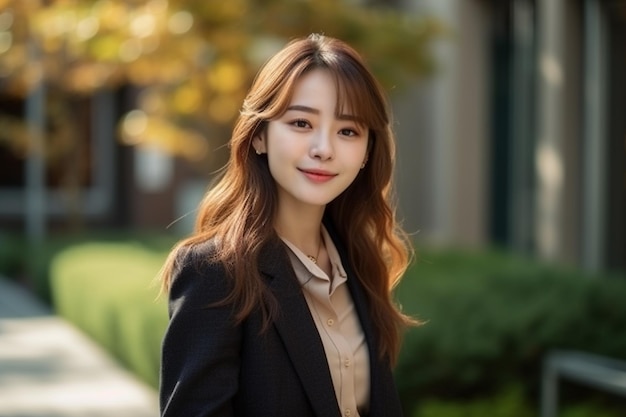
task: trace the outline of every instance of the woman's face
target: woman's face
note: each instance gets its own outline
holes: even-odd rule
[[[270,172],[277,184],[279,205],[283,207],[323,206],[329,203],[346,189],[353,181],[366,161],[368,144],[368,128],[355,121],[353,115],[348,113],[336,116],[337,93],[333,77],[327,70],[316,69],[307,73],[296,83],[292,99],[285,113],[277,119],[270,121],[263,135],[255,138],[253,144],[256,150],[267,154]]]

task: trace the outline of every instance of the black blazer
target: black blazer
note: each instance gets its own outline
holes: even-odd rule
[[[169,306],[170,322],[163,340],[160,395],[161,412],[164,417],[229,416],[279,417],[284,416],[304,417],[309,416],[325,417],[342,416],[343,412],[339,409],[321,340],[282,241],[276,239],[264,246],[261,253],[259,267],[282,312],[265,333],[261,333],[262,321],[260,312],[253,312],[240,326],[233,323],[232,306],[205,308],[208,304],[221,300],[228,294],[230,287],[222,265],[208,263],[207,259],[212,249],[212,243],[204,243],[180,253],[173,277]],[[332,236],[348,276],[348,285],[369,347],[371,387],[369,417],[394,417],[402,415],[400,403],[388,361],[379,359],[377,336],[370,319],[366,295],[349,262],[340,241]]]

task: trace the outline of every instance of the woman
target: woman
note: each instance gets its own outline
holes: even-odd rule
[[[222,177],[200,203],[195,232],[173,250],[163,269],[163,289],[169,291],[170,321],[163,343],[160,393],[162,416],[400,416],[401,410],[391,371],[399,349],[401,328],[412,322],[394,307],[389,293],[404,271],[411,253],[406,235],[397,227],[389,200],[394,154],[394,139],[390,127],[389,109],[380,87],[355,51],[343,42],[318,34],[293,41],[269,60],[259,72],[247,96],[230,142],[231,156]]]

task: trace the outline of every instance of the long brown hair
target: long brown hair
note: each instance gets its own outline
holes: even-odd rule
[[[326,207],[326,211],[347,248],[350,261],[369,298],[373,322],[380,338],[380,353],[395,362],[400,345],[402,327],[414,322],[398,310],[390,294],[405,271],[412,253],[410,241],[397,224],[391,198],[395,147],[391,125],[389,105],[381,88],[356,51],[342,41],[318,34],[293,41],[266,62],[257,75],[245,100],[230,141],[230,158],[218,182],[209,190],[200,204],[194,232],[174,248],[162,270],[162,290],[169,290],[177,249],[214,239],[219,242],[213,261],[220,261],[233,279],[233,291],[225,302],[234,302],[237,307],[236,319],[241,322],[256,308],[260,308],[268,325],[279,309],[268,291],[259,271],[250,265],[256,265],[263,243],[276,236],[273,225],[277,204],[276,185],[269,171],[266,158],[257,156],[252,147],[252,139],[263,132],[269,121],[281,116],[289,105],[296,82],[311,69],[322,68],[328,70],[334,77],[338,92],[337,115],[346,107],[369,129],[368,162],[350,186]]]

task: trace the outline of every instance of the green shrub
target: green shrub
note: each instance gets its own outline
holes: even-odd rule
[[[11,278],[18,278],[21,274],[25,260],[24,254],[25,250],[25,241],[16,235],[4,232],[0,232],[0,275]]]
[[[177,237],[168,234],[144,232],[130,235],[125,231],[114,231],[83,232],[48,235],[45,240],[38,244],[29,244],[23,236],[15,235],[0,235],[0,273],[19,281],[34,292],[40,300],[48,304],[52,304],[50,277],[51,264],[57,255],[66,249],[87,243],[118,243],[137,244],[150,251],[163,252],[169,250]]]
[[[517,385],[504,390],[500,394],[490,397],[483,398],[462,402],[433,399],[425,401],[410,415],[413,417],[532,417],[536,414],[531,409],[524,398],[521,387]]]
[[[54,304],[58,313],[75,324],[108,350],[124,364],[152,386],[157,387],[160,355],[160,341],[167,322],[166,304],[163,298],[156,302],[157,288],[151,285],[163,262],[165,255],[162,251],[152,251],[136,243],[90,243],[66,249],[56,256],[52,263],[51,274]]]
[[[420,254],[420,261],[409,270],[396,292],[405,312],[426,321],[425,325],[409,331],[405,339],[396,373],[397,382],[406,410],[412,410],[419,398],[459,399],[495,394],[500,387],[521,382],[526,396],[536,401],[543,357],[551,348],[575,349],[617,358],[626,356],[626,296],[626,280],[609,277],[588,277],[578,271],[555,267],[501,253],[473,253],[448,251]]]
[[[454,401],[438,399],[428,399],[424,401],[409,415],[413,417],[529,417],[536,416],[538,408],[532,405],[525,396],[521,384],[514,384],[500,391],[496,395],[461,401]],[[606,407],[589,402],[585,404],[568,405],[559,413],[559,417],[619,417],[618,413],[606,409]]]
[[[595,405],[592,403],[587,404],[581,404],[573,406],[565,407],[563,411],[559,415],[559,417],[622,417],[623,413],[612,411],[601,405]]]

